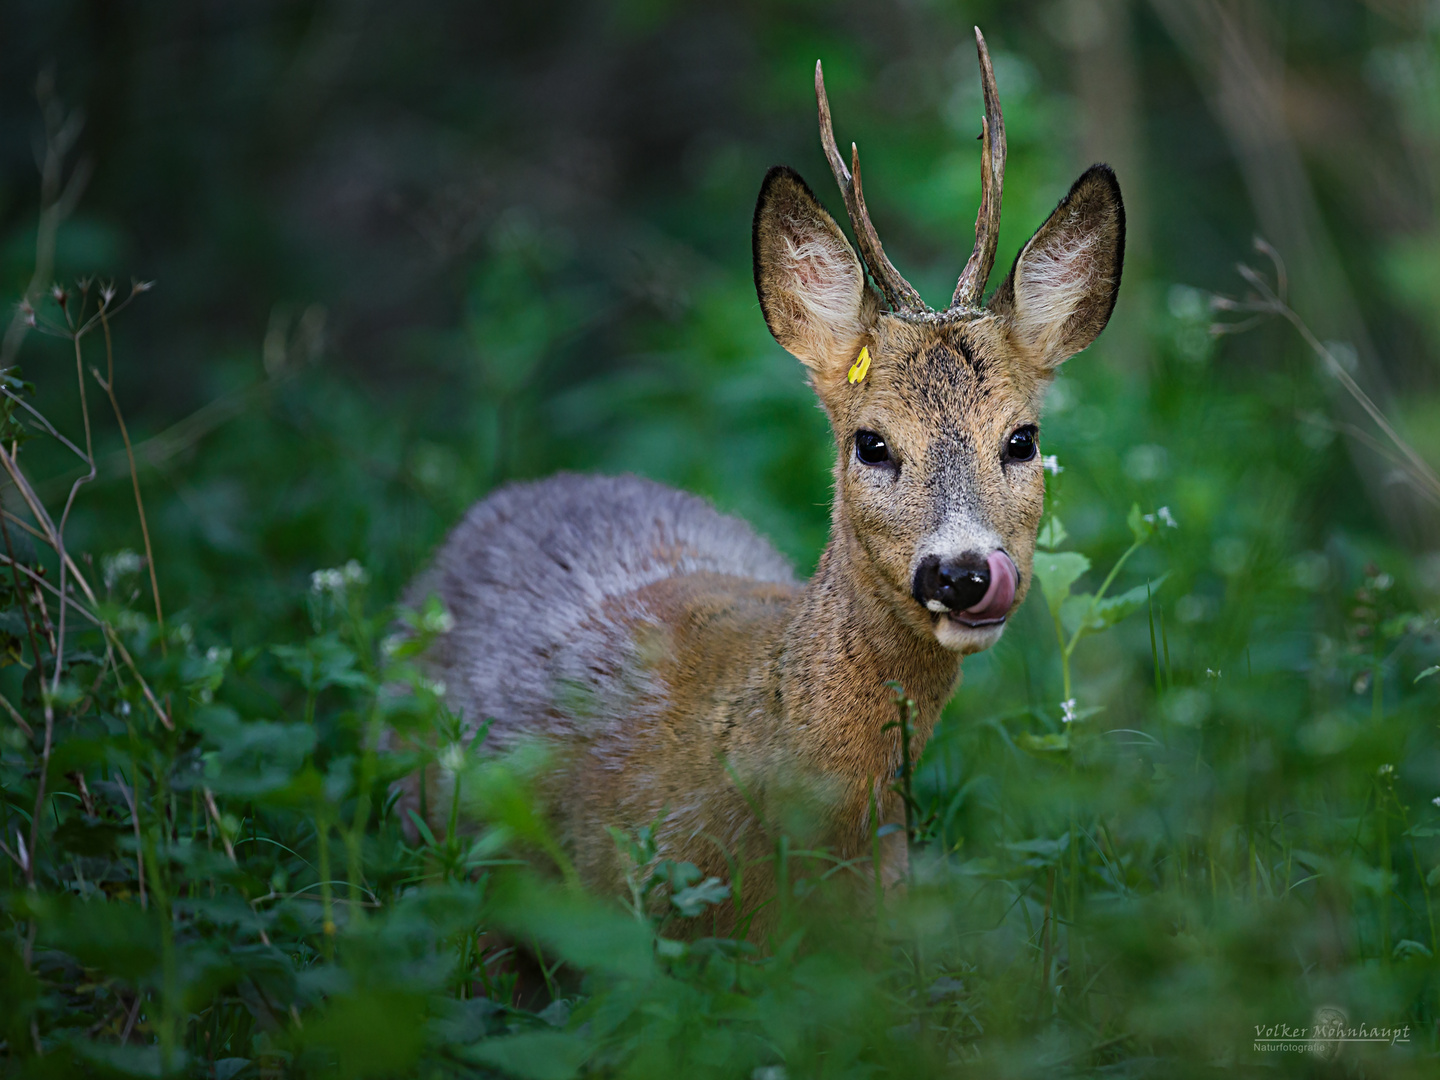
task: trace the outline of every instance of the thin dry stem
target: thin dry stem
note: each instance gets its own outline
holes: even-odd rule
[[[202,789],[204,801],[208,811],[214,821],[219,832],[228,857],[232,864],[238,864],[233,845],[228,836],[222,823],[221,818],[213,793],[207,785]]]
[[[166,655],[166,643],[161,598],[159,592],[156,567],[133,449],[124,418],[114,391],[114,365],[112,336],[105,308],[102,304],[100,315],[106,347],[107,377],[102,380],[97,372],[92,369],[92,374],[104,389],[110,401],[125,447],[136,505],[141,528],[154,604],[162,656]]]
[[[132,820],[137,847],[136,854],[139,897],[142,910],[147,907],[147,895],[140,825],[138,814],[138,797],[133,797],[119,770],[115,770],[113,776],[132,815]]]
[[[59,579],[59,588],[61,595],[65,595],[70,562],[66,555],[63,543],[64,531],[76,497],[81,486],[95,479],[97,474],[94,462],[92,430],[85,387],[81,335],[75,334],[74,341],[76,370],[86,447],[86,455],[89,465],[88,473],[73,483],[56,532],[56,550],[61,556]],[[51,694],[57,693],[63,668],[63,655],[65,644],[66,607],[62,602],[59,613],[59,635],[52,680]],[[84,302],[88,294],[83,292],[81,313],[83,317]]]
[[[27,738],[34,738],[34,730],[9,700],[4,695],[0,693],[0,704],[20,729],[24,732]]]
[[[12,567],[12,572],[17,598],[20,605],[32,651],[32,655],[37,671],[43,680],[43,672],[38,640],[35,633],[24,588],[21,584],[19,569],[14,560],[13,547],[5,518],[9,516],[7,511],[6,516],[0,516],[0,532],[3,536],[7,555]],[[17,721],[30,739],[34,737],[33,730],[22,718]]]
[[[1400,454],[1399,460],[1367,438],[1361,440],[1397,465],[1423,495],[1440,503],[1440,477],[1430,465],[1396,429],[1383,412],[1353,378],[1327,346],[1319,340],[1307,324],[1288,304],[1288,281],[1283,260],[1271,245],[1257,236],[1254,247],[1273,262],[1276,276],[1274,288],[1255,268],[1237,263],[1237,271],[1258,295],[1258,299],[1240,301],[1218,296],[1211,304],[1218,310],[1252,313],[1256,316],[1277,315],[1289,322],[1317,357],[1321,359],[1327,371],[1361,407]],[[1216,332],[1239,332],[1255,322],[1253,317],[1237,324],[1216,324]]]
[[[92,166],[88,159],[82,157],[71,170],[68,180],[64,177],[65,161],[74,147],[83,126],[83,115],[77,111],[67,113],[54,95],[53,74],[43,73],[37,81],[36,92],[46,130],[45,148],[41,164],[41,208],[37,228],[34,272],[22,295],[22,303],[18,306],[0,345],[0,368],[9,368],[30,326],[25,305],[40,293],[53,274],[58,228],[73,212],[90,178]]]
[[[0,840],[0,850],[9,857],[21,868],[22,872],[26,872],[27,869],[25,861],[17,854],[2,840]],[[17,841],[19,838],[19,834],[17,829]]]

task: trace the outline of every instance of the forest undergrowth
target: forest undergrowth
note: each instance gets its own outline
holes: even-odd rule
[[[437,603],[397,609],[395,554],[362,549],[305,579],[227,580],[172,537],[154,508],[201,489],[206,469],[266,479],[288,469],[296,429],[320,443],[325,416],[350,415],[333,456],[344,459],[380,408],[314,364],[284,363],[305,328],[283,329],[265,390],[243,400],[182,481],[135,449],[120,405],[125,307],[163,301],[163,291],[83,280],[26,296],[18,317],[47,343],[22,359],[66,372],[40,395],[15,365],[0,374],[0,462],[7,480],[0,526],[0,1063],[13,1076],[289,1076],[740,1077],[1184,1075],[1334,1068],[1337,1075],[1432,1076],[1440,1051],[1435,904],[1440,901],[1440,674],[1434,590],[1419,562],[1375,532],[1315,510],[1346,461],[1323,423],[1297,443],[1297,404],[1321,409],[1346,377],[1332,346],[1318,341],[1285,390],[1216,379],[1215,314],[1293,320],[1278,260],[1272,272],[1247,271],[1248,297],[1214,304],[1178,286],[1153,333],[1154,367],[1144,386],[1094,366],[1061,377],[1046,425],[1057,451],[1032,596],[999,649],[967,662],[966,680],[930,746],[898,778],[913,856],[909,886],[862,917],[834,902],[837,882],[875,869],[802,849],[773,822],[779,896],[769,899],[657,857],[648,827],[614,832],[634,868],[626,898],[581,891],[530,790],[544,755],[486,756],[483,740],[468,745],[419,657],[449,619]],[[455,794],[442,835],[399,813],[393,782],[422,765],[453,775]],[[710,907],[777,903],[779,929],[763,947],[703,934]],[[1393,457],[1403,481],[1440,500],[1433,472],[1371,404],[1372,441]],[[283,595],[234,624],[166,588],[210,576],[212,593]],[[381,519],[396,507],[363,490],[314,497],[310,510],[356,506]],[[320,551],[264,518],[252,531],[298,562]],[[504,961],[508,942],[534,956],[538,984]],[[429,474],[412,458],[395,470],[414,491]],[[896,685],[895,733],[909,736],[905,688]],[[421,749],[381,751],[389,731]],[[325,489],[341,466],[317,465]]]

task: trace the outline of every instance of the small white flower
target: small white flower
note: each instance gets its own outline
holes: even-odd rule
[[[418,680],[418,684],[420,688],[428,691],[438,697],[444,697],[449,689],[443,680],[431,680],[423,677]]]
[[[311,574],[311,590],[318,595],[329,593],[337,599],[343,596],[347,587],[367,584],[369,580],[368,574],[357,560],[351,559],[342,567],[317,570]]]
[[[1440,796],[1431,799],[1433,805],[1440,809]]]
[[[1222,675],[1222,671],[1218,669],[1212,669],[1207,667],[1206,672],[1206,677],[1213,679],[1220,679]]]
[[[1390,574],[1382,572],[1373,579],[1373,584],[1376,589],[1380,591],[1387,591],[1394,585],[1394,579]]]
[[[457,773],[464,766],[465,760],[464,748],[457,742],[448,745],[439,755],[438,762],[442,770],[450,774]]]
[[[400,635],[388,635],[381,641],[381,653],[387,658],[393,657],[400,649],[405,639]]]
[[[121,580],[140,571],[144,562],[137,553],[126,548],[102,558],[102,576],[107,589],[113,590]]]
[[[1155,513],[1143,515],[1143,520],[1152,524],[1162,524],[1171,528],[1178,528],[1178,524],[1174,518],[1168,506],[1162,506]]]
[[[1057,455],[1042,455],[1042,465],[1043,469],[1057,475],[1064,471],[1064,467],[1059,464]]]
[[[1062,711],[1062,723],[1069,724],[1076,722],[1076,711],[1077,701],[1073,697],[1060,703]]]
[[[345,581],[342,570],[331,568],[314,571],[311,576],[311,589],[317,594],[331,593],[338,594],[344,590]]]
[[[429,611],[423,616],[421,626],[427,632],[442,634],[447,633],[453,629],[455,624],[454,618],[448,610],[441,609],[437,611]]]
[[[1393,764],[1382,764],[1377,770],[1377,776],[1382,779],[1392,778],[1395,772],[1395,768]]]

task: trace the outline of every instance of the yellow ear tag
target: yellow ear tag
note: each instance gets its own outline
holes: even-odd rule
[[[864,346],[848,372],[848,380],[852,385],[864,380],[868,372],[871,361],[868,346]]]

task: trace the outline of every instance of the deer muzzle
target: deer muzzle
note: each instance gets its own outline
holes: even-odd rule
[[[1013,562],[1005,551],[997,549],[984,556],[970,552],[957,558],[945,559],[931,555],[922,560],[916,572],[912,592],[915,599],[930,611],[953,619],[965,625],[978,627],[998,624],[1004,621],[1014,601],[1018,582],[1018,573]]]

